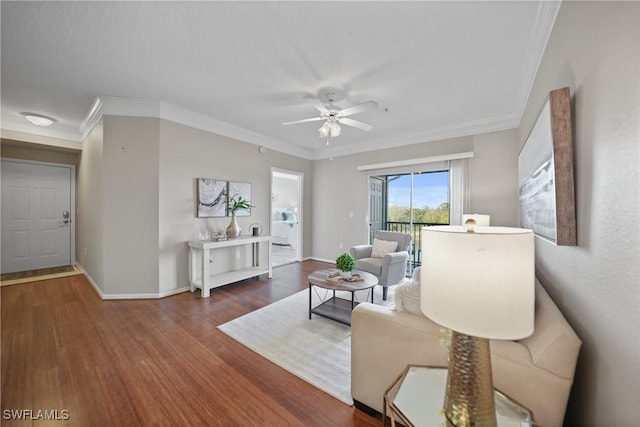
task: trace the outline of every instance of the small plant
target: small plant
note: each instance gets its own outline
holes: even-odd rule
[[[336,260],[336,268],[341,271],[348,272],[352,271],[355,267],[355,259],[348,253],[342,253]]]
[[[242,196],[235,194],[234,196],[230,197],[226,203],[228,212],[234,213],[239,210],[248,210],[254,207],[248,200],[242,198]]]

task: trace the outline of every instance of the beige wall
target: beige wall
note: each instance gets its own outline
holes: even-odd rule
[[[159,171],[159,119],[134,117],[106,116],[103,119],[104,124],[103,157],[103,225],[104,293],[110,295],[158,295],[158,273]]]
[[[331,261],[354,245],[361,244],[368,240],[368,172],[358,172],[358,166],[406,160],[464,152],[474,152],[470,167],[470,211],[492,215],[492,224],[507,226],[517,225],[517,165],[515,158],[517,152],[516,135],[514,131],[502,131],[472,136],[405,146],[339,157],[314,162],[314,178],[313,193],[314,219],[312,240],[313,244],[312,253],[314,257]]]
[[[510,130],[473,136],[473,146],[474,156],[470,163],[470,205],[468,211],[472,213],[491,214],[491,225],[502,226],[519,226],[519,220],[517,214],[517,200],[513,200],[518,195],[517,174],[517,162],[513,160],[517,157],[518,149],[517,138],[515,130]]]
[[[575,176],[578,240],[578,247],[558,247],[540,240],[536,242],[536,273],[583,341],[576,377],[566,418],[567,425],[586,426],[637,426],[637,411],[640,400],[639,297],[640,232],[638,227],[639,199],[639,155],[640,3],[633,2],[564,2],[560,10],[518,133],[521,146],[550,90],[566,86],[571,88],[573,96],[575,155]]]
[[[160,126],[159,189],[159,257],[156,261],[160,268],[159,287],[160,293],[165,293],[188,286],[187,241],[194,239],[199,229],[207,227],[225,229],[231,218],[196,218],[196,178],[211,178],[230,181],[250,182],[252,186],[252,203],[255,207],[249,217],[238,217],[238,222],[244,233],[249,233],[249,224],[258,223],[263,226],[263,233],[269,233],[270,220],[271,166],[304,174],[305,206],[310,206],[311,180],[311,161],[269,150],[264,154],[259,153],[258,146],[174,123],[161,119]],[[310,256],[310,234],[308,225],[304,229],[303,256]],[[311,209],[305,209],[304,223],[311,224]]]
[[[103,177],[103,121],[101,120],[89,134],[83,143],[83,147],[77,172],[78,178],[77,183],[76,206],[76,258],[78,262],[91,278],[95,285],[104,293],[105,289],[104,285],[103,234],[103,208],[104,204]]]

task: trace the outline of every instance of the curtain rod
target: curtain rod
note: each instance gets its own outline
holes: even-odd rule
[[[358,171],[362,171],[405,166],[412,166],[422,164],[435,162],[468,158],[472,158],[475,154],[472,152],[464,152],[462,153],[456,153],[422,158],[418,158],[398,161],[374,164],[358,166]]]

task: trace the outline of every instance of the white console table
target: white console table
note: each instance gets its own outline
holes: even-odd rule
[[[222,241],[189,241],[189,275],[190,291],[194,292],[196,288],[200,288],[202,298],[210,297],[210,289],[267,273],[269,278],[272,278],[271,250],[271,236],[240,236],[239,238]],[[216,262],[215,250],[246,245],[251,245],[251,266],[237,266],[226,271],[218,273],[213,273],[211,264]],[[260,264],[260,244],[266,244],[267,248],[266,264]],[[236,260],[240,253],[236,252]]]

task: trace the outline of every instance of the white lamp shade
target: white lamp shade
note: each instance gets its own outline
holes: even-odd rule
[[[465,226],[435,226],[422,228],[421,309],[425,315],[442,326],[464,334],[482,338],[511,340],[524,338],[532,334],[534,327],[535,273],[534,268],[534,237],[531,230],[501,227],[476,227],[474,232],[466,232]]]
[[[462,219],[462,225],[464,225],[465,224],[467,220],[472,219],[475,221],[476,225],[481,226],[490,226],[490,215],[476,214],[463,214]]]

